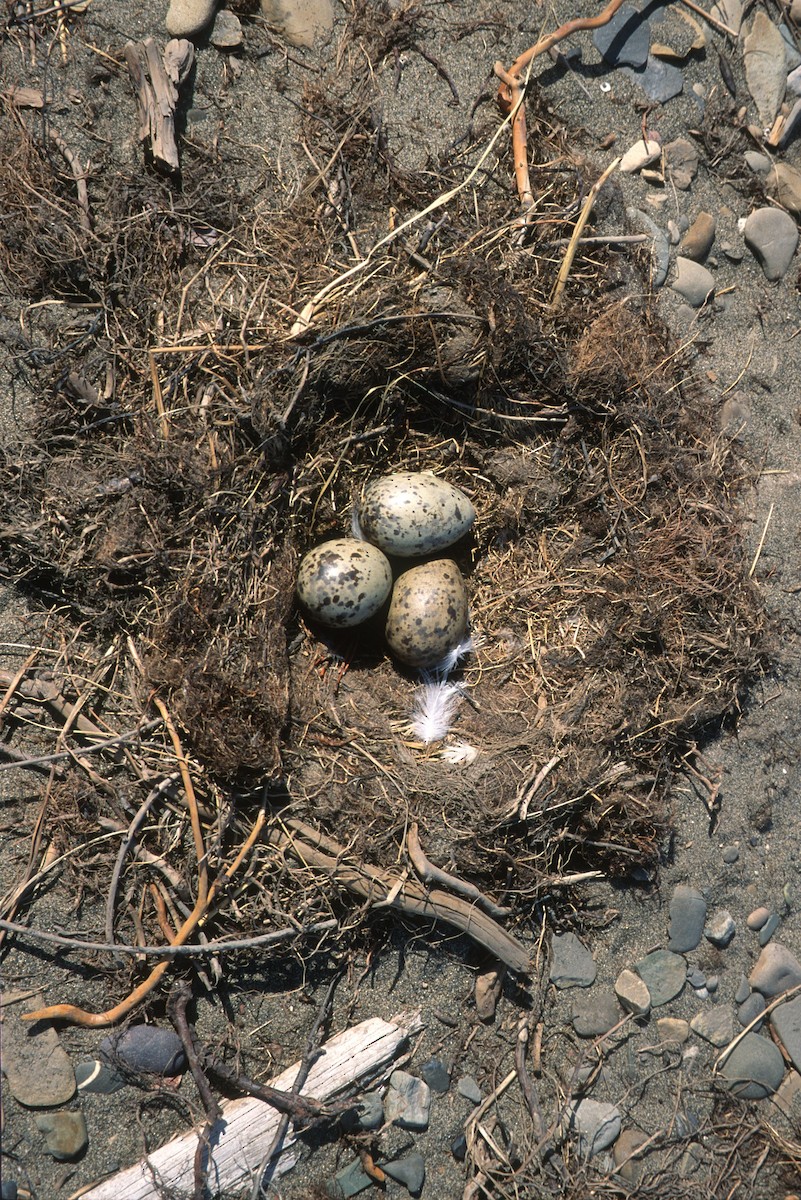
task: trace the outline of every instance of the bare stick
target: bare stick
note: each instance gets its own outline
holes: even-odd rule
[[[303,927],[284,929],[240,939],[224,939],[195,944],[185,943],[180,945],[160,946],[149,945],[135,946],[113,942],[105,943],[79,939],[32,928],[8,919],[0,918],[0,930],[35,941],[47,943],[70,949],[122,955],[142,956],[171,960],[183,957],[201,957],[227,952],[243,951],[276,944],[305,936],[321,934],[336,929],[339,923],[334,917]]]
[[[511,915],[512,909],[497,905],[472,884],[446,872],[432,864],[423,852],[419,839],[419,831],[417,822],[413,822],[407,835],[407,848],[409,856],[416,871],[424,883],[444,887],[463,897],[476,903],[492,916],[496,918],[501,918]]]
[[[550,306],[552,310],[558,307],[578,248],[579,241],[589,218],[596,199],[601,189],[617,167],[620,161],[619,156],[606,168],[590,189],[578,218],[559,271]]]
[[[525,223],[533,203],[528,164],[527,135],[522,74],[538,56],[548,51],[559,42],[577,31],[597,28],[608,23],[621,5],[622,0],[611,0],[597,17],[573,19],[539,41],[518,57],[507,73],[499,62],[494,65],[495,74],[501,79],[501,86],[498,92],[498,103],[502,113],[512,120],[513,159],[518,193],[522,212],[519,223]]]

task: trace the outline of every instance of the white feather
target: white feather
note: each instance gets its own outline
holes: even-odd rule
[[[473,640],[468,633],[463,640],[454,647],[430,670],[423,672],[423,676],[426,681],[445,681],[461,660],[475,648]]]
[[[444,760],[454,765],[468,766],[475,761],[479,753],[478,749],[467,742],[460,741],[451,746],[444,747],[436,753]]]
[[[426,682],[418,688],[414,700],[411,716],[411,728],[416,738],[426,744],[442,741],[447,735],[451,727],[461,696],[460,685],[444,682]]]

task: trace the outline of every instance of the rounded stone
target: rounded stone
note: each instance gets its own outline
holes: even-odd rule
[[[721,431],[730,435],[743,427],[747,422],[749,414],[747,410],[732,411],[732,405],[727,409],[725,403],[721,411]],[[739,850],[735,845],[724,848],[722,856],[725,864],[732,865],[739,860]]]
[[[714,291],[715,285],[715,278],[707,268],[687,257],[677,256],[676,261],[676,275],[671,285],[672,289],[684,298],[692,307],[697,308],[702,306]]]
[[[670,920],[668,950],[675,953],[681,953],[696,949],[702,938],[707,908],[705,899],[697,889],[684,885],[678,885],[674,890],[669,909]]]
[[[468,497],[459,489],[433,474],[425,473],[398,472],[374,480],[366,485],[356,505],[356,516],[363,536],[389,556],[405,558],[425,557],[439,553],[456,543],[468,533],[475,519],[475,509]]]
[[[467,637],[468,607],[466,587],[458,566],[452,560],[436,560],[407,570],[397,580],[393,590],[385,631],[386,641],[394,656],[407,666],[430,670],[440,664]]]
[[[273,25],[291,45],[301,48],[310,48],[316,42],[330,35],[334,24],[334,13],[331,0],[261,0],[262,13],[269,24]]]
[[[81,1112],[60,1111],[37,1115],[35,1119],[36,1126],[45,1136],[46,1147],[49,1154],[58,1161],[71,1161],[79,1157],[86,1149],[88,1142],[88,1136],[85,1120]]]
[[[683,238],[680,248],[682,255],[697,262],[702,261],[710,251],[715,238],[716,224],[714,217],[709,213],[701,211]]]
[[[765,907],[759,907],[751,912],[746,919],[746,924],[748,929],[755,932],[761,930],[770,916],[770,910]]]
[[[186,1069],[186,1060],[181,1040],[173,1030],[149,1025],[140,1024],[106,1037],[101,1041],[98,1051],[101,1060],[112,1066],[120,1064],[135,1072],[172,1076],[179,1074]]]
[[[781,1084],[784,1074],[784,1060],[777,1046],[771,1041],[755,1033],[748,1032],[734,1048],[721,1069],[720,1075],[734,1094],[743,1099],[762,1099],[775,1092]]]
[[[759,946],[765,947],[779,927],[780,923],[780,919],[778,915],[774,913],[767,920],[759,932]]]
[[[635,1186],[639,1181],[642,1170],[642,1164],[636,1157],[636,1152],[649,1140],[646,1134],[638,1130],[629,1129],[622,1131],[614,1146],[613,1153],[614,1161],[618,1174],[627,1182]]]
[[[168,33],[175,38],[191,38],[202,32],[211,21],[217,5],[215,0],[171,0],[165,19],[165,26]]]
[[[796,997],[779,1005],[773,1012],[771,1016],[771,1024],[774,1031],[778,1036],[788,1055],[797,1069],[801,1068],[801,997]]]
[[[740,1025],[744,1027],[750,1026],[754,1022],[754,1031],[760,1029],[763,1023],[760,1019],[766,1008],[765,998],[758,992],[753,992],[739,1005],[737,1014]]]
[[[98,1060],[93,1060],[77,1064],[75,1071],[75,1075],[79,1091],[98,1094],[112,1094],[127,1085],[125,1078],[106,1064]]]
[[[309,551],[301,560],[297,582],[298,599],[309,616],[328,628],[349,628],[363,623],[378,613],[388,598],[392,587],[392,571],[387,558],[378,548],[354,538],[340,538],[325,542]]]
[[[801,983],[801,964],[794,954],[781,944],[776,942],[770,942],[762,951],[748,979],[750,986],[769,999]]]
[[[795,220],[787,213],[773,207],[763,207],[752,212],[745,223],[743,234],[745,242],[758,261],[766,278],[771,281],[779,280],[787,271],[797,248],[799,235]]]
[[[683,1044],[688,1040],[690,1031],[689,1023],[685,1019],[670,1017],[659,1018],[656,1022],[660,1040],[665,1046]]]

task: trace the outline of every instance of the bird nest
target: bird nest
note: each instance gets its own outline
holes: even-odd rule
[[[537,897],[590,871],[644,880],[657,864],[670,823],[664,804],[672,770],[704,730],[729,716],[758,660],[763,615],[744,568],[735,487],[744,469],[687,357],[652,315],[638,264],[602,245],[580,246],[560,305],[550,302],[560,262],[593,166],[576,159],[545,123],[532,122],[534,209],[521,239],[508,193],[498,182],[506,146],[480,137],[444,170],[404,174],[353,116],[343,141],[341,112],[307,131],[320,162],[338,145],[362,218],[313,183],[285,206],[207,183],[205,163],[187,160],[180,194],[154,176],[109,178],[95,203],[95,234],[88,236],[69,193],[21,123],[7,125],[3,195],[15,173],[27,174],[30,194],[58,196],[58,206],[13,206],[3,268],[38,293],[89,305],[80,329],[54,331],[47,354],[20,352],[19,365],[42,395],[19,442],[2,446],[0,543],[9,579],[49,614],[45,635],[59,647],[57,694],[111,736],[124,727],[137,733],[135,759],[94,757],[95,770],[114,786],[86,789],[67,769],[52,782],[54,806],[91,825],[103,814],[127,821],[170,750],[165,711],[181,736],[215,867],[243,839],[248,803],[266,799],[273,833],[258,852],[274,873],[238,911],[254,927],[276,910],[305,921],[331,915],[347,882],[286,856],[293,830],[324,839],[317,853],[374,867],[404,863],[410,829],[430,860],[493,895],[523,921]],[[473,651],[462,667],[455,726],[441,745],[416,744],[408,720],[418,681],[387,657],[379,629],[370,626],[321,639],[295,610],[294,581],[299,555],[326,537],[347,531],[352,498],[367,478],[395,469],[435,471],[470,495],[479,516],[458,561],[469,587]],[[624,220],[612,182],[596,205],[600,218]]]

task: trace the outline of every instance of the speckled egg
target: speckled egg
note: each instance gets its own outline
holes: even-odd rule
[[[460,540],[470,530],[476,515],[473,504],[462,491],[432,474],[399,472],[379,478],[367,484],[357,504],[356,513],[363,536],[387,554],[403,558],[420,557],[438,553]]]
[[[344,628],[358,625],[376,614],[389,596],[392,585],[392,574],[390,565],[382,551],[375,546],[353,538],[341,538],[325,542],[311,550],[304,556],[300,564],[297,583],[297,595],[304,608],[311,617],[329,628]]]
[[[434,667],[465,638],[468,624],[468,607],[466,587],[457,563],[443,558],[406,570],[396,581],[388,614],[386,629],[386,640],[393,654],[406,665],[427,670]]]

